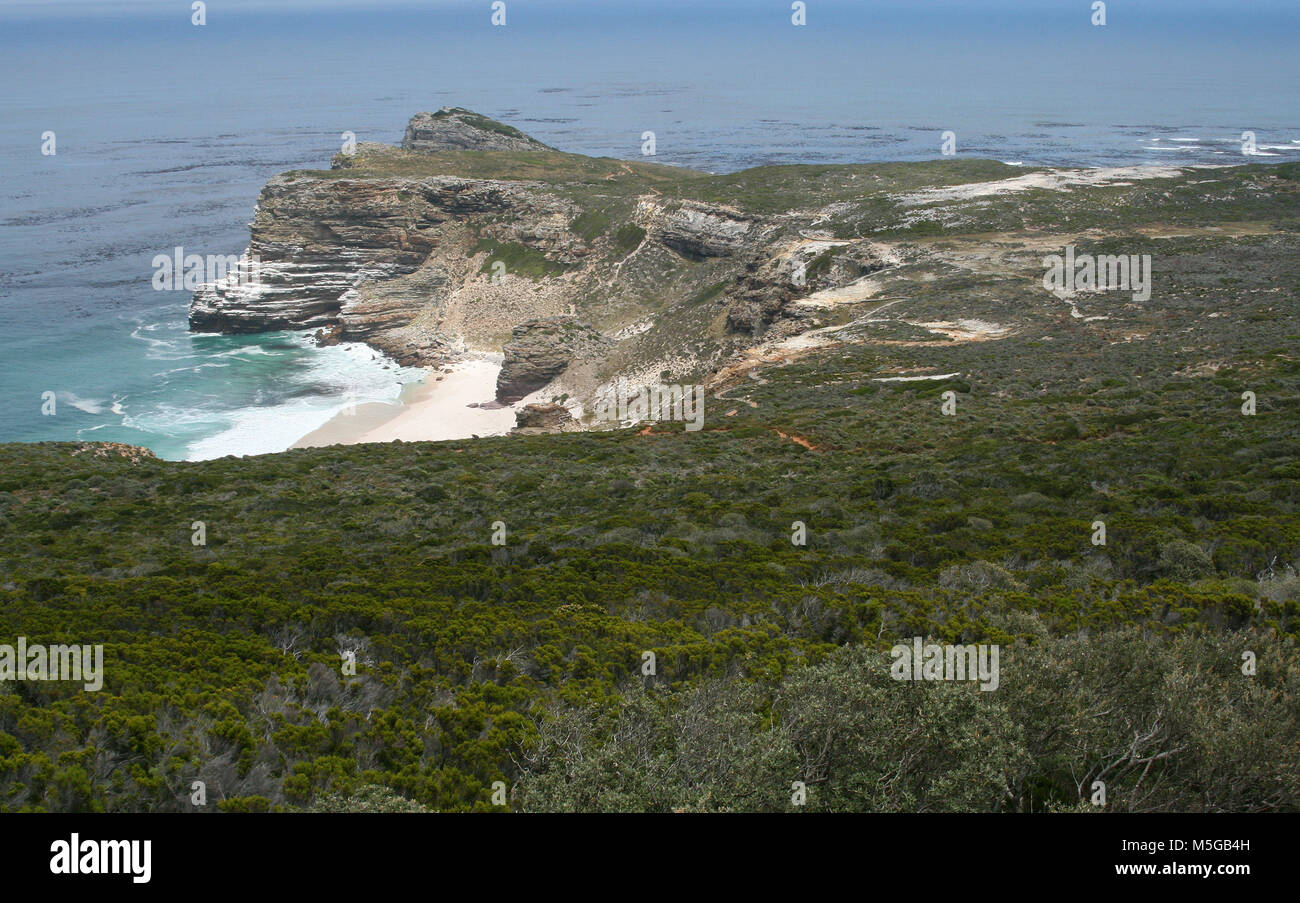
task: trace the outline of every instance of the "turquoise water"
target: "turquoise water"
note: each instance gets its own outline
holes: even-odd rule
[[[1,4],[0,190],[0,441],[96,439],[143,444],[169,459],[280,451],[349,403],[394,400],[413,375],[363,347],[316,349],[303,333],[240,337],[194,336],[186,331],[187,292],[154,292],[152,258],[177,246],[205,255],[242,252],[259,189],[282,169],[326,167],[347,129],[363,140],[398,141],[411,112],[450,104],[469,107],[509,122],[562,149],[633,158],[645,129],[656,131],[659,160],[721,172],[762,163],[904,160],[937,158],[941,131],[956,131],[959,153],[1027,164],[1098,165],[1241,162],[1240,132],[1255,130],[1261,163],[1300,159],[1296,5],[1266,4],[1252,13],[1159,2],[1113,4],[1106,29],[1087,25],[1087,3],[818,2],[803,29],[790,26],[788,4],[510,3],[507,28],[490,27],[486,2],[271,13],[210,2],[208,26],[191,26],[187,4],[140,5],[141,13],[118,16],[16,13]],[[41,156],[41,134],[56,132],[58,155]],[[45,392],[56,394],[55,415],[41,414]]]

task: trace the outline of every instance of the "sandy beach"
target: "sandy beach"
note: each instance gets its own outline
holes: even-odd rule
[[[506,434],[515,426],[515,410],[509,406],[495,408],[473,407],[469,405],[494,403],[497,375],[501,368],[501,354],[480,354],[428,372],[426,379],[407,388],[399,404],[362,404],[346,409],[321,427],[294,443],[293,448],[401,441],[437,441]]]

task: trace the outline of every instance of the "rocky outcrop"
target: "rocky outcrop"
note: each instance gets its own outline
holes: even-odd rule
[[[756,256],[746,261],[744,268],[728,291],[727,328],[733,332],[757,334],[778,320],[809,320],[811,313],[792,303],[824,289],[847,284],[881,269],[885,265],[868,246],[847,242],[805,242],[803,248],[784,248],[772,256]]]
[[[155,454],[147,448],[114,442],[79,442],[73,448],[70,455],[75,456],[87,453],[94,457],[111,460],[117,458],[124,459],[133,465],[157,460]]]
[[[505,358],[497,381],[497,401],[512,403],[545,386],[561,374],[577,359],[599,353],[612,343],[589,326],[570,317],[553,317],[526,322],[515,327],[504,349]]]
[[[444,107],[435,113],[421,112],[412,117],[406,129],[401,146],[405,150],[427,153],[462,150],[519,151],[548,150],[547,146],[518,130],[463,108]]]
[[[241,333],[332,325],[337,320],[343,294],[366,279],[387,279],[414,271],[437,245],[435,227],[439,219],[410,194],[406,197],[388,181],[297,177],[291,173],[274,177],[262,191],[252,226],[248,254],[258,262],[247,270],[249,277],[204,285],[195,292],[190,311],[191,330]]]
[[[534,183],[433,176],[419,179],[383,178],[340,178],[331,174],[306,176],[290,173],[274,177],[262,191],[252,227],[248,256],[258,262],[239,276],[201,286],[192,297],[189,322],[195,332],[249,333],[273,330],[329,327],[341,339],[367,341],[382,347],[385,332],[406,325],[443,294],[448,276],[436,267],[418,280],[396,281],[415,273],[447,242],[465,241],[466,227],[478,220],[509,220],[515,227],[508,237],[522,243],[529,240],[528,223],[542,243],[554,238],[554,221],[563,221],[570,207]],[[560,245],[572,256],[573,239]]]
[[[536,434],[560,432],[575,428],[578,424],[566,407],[556,404],[541,404],[529,403],[516,412],[516,425],[513,432],[524,434]]]
[[[757,222],[732,208],[693,201],[684,201],[676,209],[662,210],[656,206],[651,209],[651,233],[656,240],[675,251],[692,259],[731,256],[741,249],[754,231]]]

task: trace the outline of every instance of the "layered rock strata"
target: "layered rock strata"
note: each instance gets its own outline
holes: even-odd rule
[[[413,116],[400,147],[366,143],[334,158],[331,170],[286,172],[271,179],[261,193],[250,230],[251,280],[231,278],[201,286],[193,295],[189,324],[194,331],[234,333],[311,328],[321,343],[364,341],[405,365],[430,366],[469,350],[504,352],[497,399],[511,404],[547,386],[583,405],[599,385],[616,377],[655,382],[702,378],[763,332],[780,337],[821,324],[795,302],[819,290],[849,282],[876,267],[868,241],[805,241],[802,230],[828,216],[815,208],[775,214],[764,190],[753,195],[761,209],[693,196],[710,176],[678,168],[562,153],[511,127],[458,107]]]

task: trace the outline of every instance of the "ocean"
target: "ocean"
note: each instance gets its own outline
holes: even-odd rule
[[[958,154],[1028,165],[1216,164],[1300,161],[1300,5],[1263,3],[1258,7],[1154,1],[1111,4],[1105,27],[1092,26],[1088,2],[809,1],[805,26],[794,26],[786,2],[546,3],[510,0],[505,27],[492,26],[488,1],[397,5],[207,3],[207,25],[194,26],[188,3],[105,5],[0,3],[0,174],[0,441],[93,440],[139,444],[170,460],[281,451],[352,403],[398,400],[403,386],[421,377],[361,345],[315,348],[306,332],[227,337],[187,332],[188,292],[154,290],[152,258],[181,246],[190,254],[239,254],[263,182],[287,168],[326,168],[348,130],[359,139],[397,143],[411,114],[453,104],[499,118],[558,148],[593,155],[638,157],[643,131],[655,131],[658,161],[722,173],[758,164],[918,160],[938,158],[943,131],[955,132]],[[1255,134],[1255,155],[1242,156],[1242,132]],[[45,132],[54,132],[56,154],[41,154]]]

